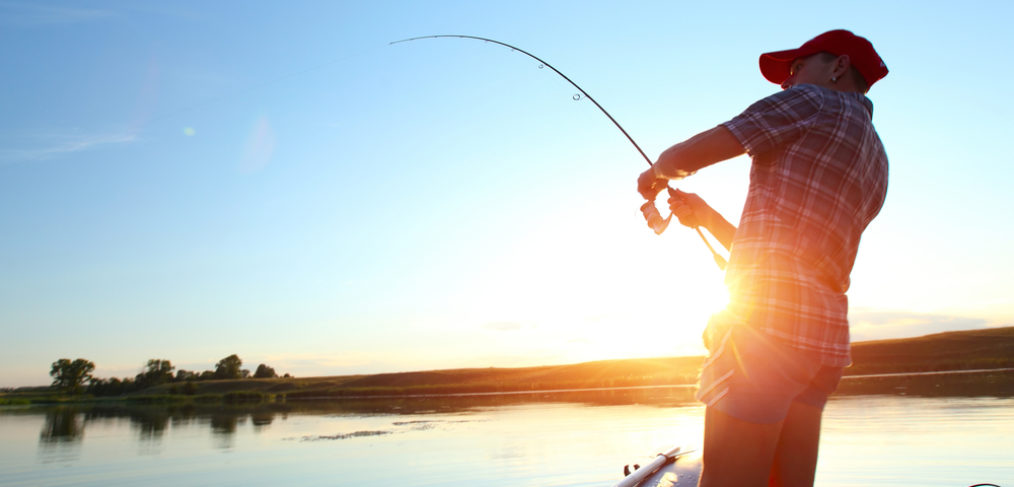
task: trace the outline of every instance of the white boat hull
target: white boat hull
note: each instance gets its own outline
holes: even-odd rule
[[[684,451],[676,448],[665,453],[660,454],[651,462],[635,470],[618,483],[614,487],[693,487],[697,485],[701,470],[701,451],[690,450]]]

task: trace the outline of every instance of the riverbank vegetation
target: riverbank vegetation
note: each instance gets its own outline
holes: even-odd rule
[[[169,360],[152,359],[133,380],[91,378],[87,388],[71,387],[55,379],[52,387],[22,388],[0,394],[0,404],[124,401],[147,404],[193,404],[212,403],[241,404],[371,397],[454,394],[513,393],[560,390],[693,385],[704,357],[680,357],[597,361],[577,364],[519,368],[475,368],[360,375],[299,378],[288,376],[278,377],[272,368],[262,364],[253,375],[241,369],[242,361],[234,354],[219,361],[215,370],[198,374],[185,371],[174,373]],[[1014,327],[1007,327],[935,334],[916,338],[860,342],[853,345],[854,366],[848,368],[838,394],[894,393],[933,394],[947,391],[971,394],[1014,395]],[[952,373],[989,368],[989,373]],[[62,359],[52,364],[56,372],[58,364],[77,363]],[[952,372],[942,374],[912,375],[927,372]]]

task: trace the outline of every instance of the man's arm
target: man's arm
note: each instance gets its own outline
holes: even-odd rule
[[[696,135],[665,150],[660,156],[652,168],[641,174],[638,181],[638,190],[646,199],[651,200],[667,185],[667,181],[673,179],[682,179],[707,166],[745,153],[744,147],[723,125],[714,128]]]
[[[726,127],[720,125],[714,128],[696,135],[685,141],[672,146],[661,154],[654,167],[657,177],[671,179],[678,179],[693,173],[702,168],[721,161],[741,155],[746,152],[742,145]]]
[[[698,170],[718,162],[744,154],[746,150],[730,131],[723,126],[718,126],[677,144],[664,151],[652,168],[642,173],[638,180],[638,191],[649,201],[654,199],[660,191],[666,187],[670,179],[681,179],[692,174]],[[677,191],[677,195],[669,199],[670,208],[683,224],[692,227],[703,226],[719,240],[726,249],[730,249],[736,228],[717,212],[696,195],[684,193]]]

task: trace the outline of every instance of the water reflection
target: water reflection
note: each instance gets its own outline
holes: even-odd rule
[[[164,410],[157,410],[144,409],[144,410],[128,411],[132,427],[137,430],[140,438],[146,440],[157,440],[161,439],[165,431],[169,428],[170,416],[168,412]]]
[[[64,407],[56,407],[46,412],[45,421],[39,436],[41,445],[47,445],[77,442],[82,441],[84,430],[84,421],[81,414],[76,408]]]
[[[597,390],[576,390],[502,394],[466,394],[450,396],[425,396],[366,398],[339,398],[306,401],[241,405],[216,404],[173,406],[116,404],[59,406],[30,408],[31,412],[46,414],[39,436],[40,446],[81,442],[89,423],[102,420],[128,419],[139,440],[158,443],[170,428],[200,424],[207,425],[215,439],[216,447],[226,449],[233,447],[231,437],[249,421],[254,432],[265,431],[277,418],[286,419],[289,414],[351,416],[456,414],[534,403],[568,403],[588,407],[643,405],[664,408],[696,405],[693,386],[671,386]],[[906,395],[939,396],[964,395],[991,386],[996,391],[995,374],[981,374],[971,379],[967,376],[939,376],[877,377],[860,380],[845,380],[836,395],[841,396],[878,390],[893,389]],[[1005,396],[1001,388],[999,396]]]
[[[237,425],[240,423],[241,419],[239,414],[224,412],[218,412],[211,415],[210,420],[211,431],[217,435],[230,435],[235,433],[237,429]]]
[[[692,398],[692,388],[656,388],[503,395],[356,399],[247,405],[209,404],[178,406],[103,404],[0,409],[0,485],[272,485],[327,485],[338,477],[353,485],[363,483],[427,485],[610,485],[624,463],[650,461],[650,454],[676,445],[699,447],[703,410]],[[856,452],[862,452],[862,484],[886,487],[911,479],[914,464],[924,485],[969,485],[979,481],[1009,478],[1013,399],[973,397],[917,398],[907,395],[835,397],[826,412],[819,485],[856,485]],[[392,466],[391,458],[412,459]],[[908,380],[910,393],[918,381]]]
[[[250,418],[253,425],[258,429],[265,427],[269,425],[273,422],[275,414],[270,412],[260,412],[256,413],[251,413]]]
[[[499,395],[472,395],[381,398],[359,398],[250,405],[246,406],[202,405],[170,406],[117,404],[56,406],[32,408],[32,412],[45,414],[45,420],[39,435],[41,444],[80,442],[89,423],[108,420],[127,419],[140,440],[157,443],[170,428],[190,425],[196,422],[207,425],[215,436],[225,440],[249,421],[256,432],[272,425],[277,417],[284,419],[293,414],[370,416],[387,415],[450,414],[538,402],[562,402],[594,407],[639,404],[667,407],[693,404],[693,389],[689,387],[653,387],[609,390],[547,392]],[[224,440],[220,445],[226,448],[231,444]]]

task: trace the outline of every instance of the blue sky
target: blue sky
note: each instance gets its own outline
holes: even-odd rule
[[[236,352],[251,369],[262,362],[299,376],[478,366],[518,366],[613,358],[701,353],[699,337],[707,317],[722,301],[721,276],[692,230],[674,227],[659,238],[642,224],[634,181],[646,163],[607,119],[562,80],[527,57],[492,44],[445,38],[390,45],[390,41],[427,34],[468,34],[494,38],[531,51],[569,75],[609,110],[652,158],[673,143],[722,122],[777,88],[758,75],[758,53],[794,47],[826,29],[847,28],[872,39],[892,72],[871,91],[877,126],[891,159],[891,181],[886,207],[864,236],[850,294],[854,338],[873,339],[1014,324],[1012,235],[1011,154],[1005,147],[1012,131],[1009,54],[1014,38],[1005,24],[1014,11],[1008,2],[851,2],[848,10],[813,3],[531,2],[0,2],[0,60],[6,68],[0,82],[0,324],[0,386],[43,384],[54,359],[85,357],[97,363],[97,376],[133,376],[148,358],[164,358],[185,369],[202,370]],[[742,157],[703,171],[679,186],[697,192],[735,222],[744,199],[750,161]]]

